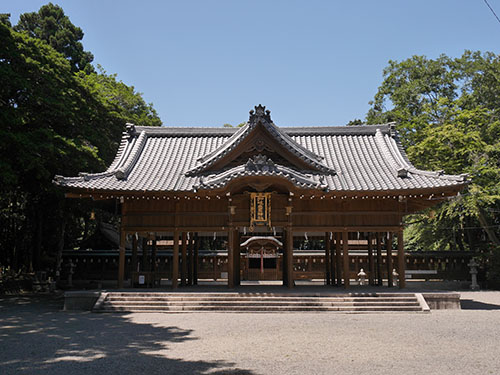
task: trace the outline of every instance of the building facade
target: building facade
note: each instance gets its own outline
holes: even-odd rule
[[[292,289],[297,272],[294,268],[294,236],[323,236],[325,245],[324,266],[328,271],[328,283],[340,282],[348,289],[352,273],[349,269],[349,249],[355,241],[361,238],[366,240],[369,261],[368,278],[374,283],[376,270],[383,262],[387,272],[388,285],[392,285],[393,268],[400,278],[399,287],[405,287],[405,261],[403,231],[403,217],[436,204],[455,195],[468,184],[465,176],[418,170],[407,159],[393,124],[334,127],[278,127],[271,120],[270,112],[260,105],[250,112],[249,120],[242,128],[159,128],[128,125],[115,159],[105,172],[71,177],[56,176],[55,183],[65,189],[68,198],[115,199],[121,204],[120,244],[118,268],[118,287],[124,286],[125,270],[125,247],[128,238],[132,248],[132,271],[136,271],[138,243],[151,244],[154,254],[158,239],[171,238],[173,255],[170,276],[174,289],[180,284],[196,283],[198,260],[194,238],[201,235],[224,236],[227,249],[227,281],[229,287],[237,286],[251,268],[262,274],[274,267],[273,276],[283,280],[283,284]],[[149,277],[157,278],[153,264]],[[242,272],[242,261],[248,262],[248,267]],[[382,249],[387,259],[382,261]]]

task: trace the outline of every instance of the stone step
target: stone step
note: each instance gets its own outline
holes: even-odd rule
[[[282,293],[181,293],[155,292],[139,293],[111,292],[106,294],[102,294],[93,311],[98,312],[219,312],[301,312],[310,311],[353,312],[357,313],[366,312],[423,312],[423,307],[416,294],[404,293],[385,293],[381,294],[371,293],[328,294],[306,293],[301,294],[295,293],[290,294]]]
[[[249,306],[320,306],[379,306],[383,305],[394,306],[418,306],[420,305],[417,300],[409,302],[396,302],[388,303],[383,301],[337,302],[304,302],[296,301],[292,302],[270,301],[253,301],[249,302],[245,301],[240,302],[228,301],[219,301],[215,302],[211,301],[192,301],[188,302],[166,301],[105,301],[104,306],[136,306],[140,305],[159,306],[242,306],[240,305]]]
[[[420,312],[422,308],[415,306],[388,306],[366,307],[324,307],[302,306],[297,306],[292,308],[285,306],[264,306],[260,307],[250,306],[199,306],[165,307],[167,306],[158,307],[146,306],[136,306],[132,307],[124,306],[117,306],[100,310],[98,312],[204,312],[280,312],[299,312],[314,311],[319,312],[323,311],[342,312]]]
[[[369,301],[401,302],[411,302],[416,301],[416,297],[392,297],[388,298],[380,297],[368,297],[364,298],[354,297],[337,298],[333,297],[288,297],[290,298],[282,297],[144,297],[140,296],[132,297],[107,296],[107,300],[114,301],[187,301],[185,302],[194,301],[314,301],[337,302],[348,301],[352,302]]]
[[[306,297],[317,298],[331,297],[338,298],[361,297],[366,298],[371,297],[375,298],[386,297],[414,297],[414,293],[238,293],[234,292],[218,293],[205,293],[195,292],[189,293],[167,292],[109,292],[107,296],[138,297],[212,297],[241,297],[245,298],[250,297],[274,297],[297,298],[308,298]]]

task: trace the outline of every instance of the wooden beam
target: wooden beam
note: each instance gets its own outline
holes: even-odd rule
[[[398,264],[399,284],[399,288],[405,288],[406,286],[406,280],[405,276],[406,264],[404,248],[404,245],[403,230],[401,230],[397,232],[398,247]]]
[[[289,226],[286,230],[286,248],[285,250],[287,254],[286,256],[287,280],[287,287],[291,290],[294,286],[293,261],[293,233],[292,228],[293,227]]]
[[[393,285],[393,267],[392,254],[393,238],[393,234],[392,232],[388,232],[386,247],[386,258],[388,277],[388,287],[392,287]]]
[[[368,232],[368,251],[369,279],[369,285],[374,285],[374,277],[375,271],[373,253],[372,234]]]
[[[287,240],[286,228],[287,227],[283,228],[282,239],[283,246],[282,267],[282,281],[283,281],[282,285],[284,286],[288,286],[287,264],[287,247],[288,249]],[[248,258],[247,260],[247,270],[248,268]]]
[[[198,236],[198,234],[195,234],[194,241],[194,260],[193,279],[193,284],[196,285],[198,284],[198,272],[199,252],[199,248],[200,242]]]
[[[333,233],[329,231],[328,235],[330,246],[330,279],[331,285],[335,285],[336,273],[336,269],[335,271],[336,265],[335,248],[333,245]],[[331,239],[330,235],[332,235]]]
[[[171,226],[124,226],[124,230],[128,232],[173,232],[174,230],[194,232],[202,232],[227,231],[229,226],[230,225],[224,225],[220,226]],[[298,226],[294,226],[293,230],[296,232],[324,232],[331,231],[342,232],[346,227],[349,232],[357,232],[355,231],[364,232],[390,231],[397,232],[402,226],[335,226],[310,226],[304,227]],[[239,227],[249,226],[249,222],[242,222],[234,221],[232,225]],[[273,221],[273,225],[277,227],[283,227],[289,224],[286,222],[281,222]]]
[[[239,230],[235,228],[234,233],[234,239],[233,237],[234,245],[234,285],[238,287],[241,283],[240,261],[240,241]]]
[[[326,285],[330,285],[331,276],[330,273],[330,239],[328,231],[327,233],[326,231],[324,239],[325,245],[325,283]]]
[[[335,234],[336,238],[335,242],[336,260],[337,281],[337,286],[341,286],[342,284],[342,257],[341,253],[342,249],[341,244],[341,236],[342,236],[340,232],[336,232]]]
[[[186,284],[187,272],[187,234],[186,232],[182,232],[181,240],[182,244],[182,248],[181,271],[181,286],[185,286]]]
[[[228,231],[228,239],[227,243],[228,251],[227,268],[228,280],[228,287],[230,288],[234,288],[234,247],[235,243],[234,238],[234,229],[232,226]]]
[[[342,233],[343,256],[343,266],[344,282],[344,286],[347,290],[350,286],[350,275],[349,268],[348,239],[348,233],[345,229]]]
[[[152,238],[152,251],[151,258],[152,270],[155,274],[157,271],[157,265],[156,261],[157,255],[157,244],[156,235],[153,235]]]
[[[132,236],[132,247],[131,266],[131,278],[133,272],[137,272],[139,270],[137,269],[138,263],[138,239],[135,233]],[[133,287],[133,283],[132,281],[132,285]]]
[[[141,269],[144,273],[145,272],[149,271],[148,252],[148,241],[147,237],[143,237],[142,240],[142,265]]]
[[[193,285],[194,264],[194,256],[193,252],[194,248],[194,238],[192,232],[189,239],[188,256],[188,285]]]
[[[382,268],[382,247],[380,234],[378,231],[376,234],[377,260],[377,271],[378,285],[381,286],[383,285]]]
[[[126,237],[126,233],[122,228],[120,231],[119,258],[118,267],[118,288],[123,288],[124,284],[125,262],[125,251]]]
[[[174,231],[173,238],[173,252],[172,263],[172,288],[175,289],[178,287],[179,265],[179,233],[178,231]]]

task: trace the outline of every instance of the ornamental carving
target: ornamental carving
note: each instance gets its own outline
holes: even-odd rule
[[[272,122],[270,114],[271,112],[270,110],[266,110],[266,107],[259,104],[260,105],[253,107],[256,109],[249,112],[250,115],[249,120],[250,123],[258,123],[256,122],[263,121]]]
[[[259,154],[251,158],[249,158],[245,166],[245,171],[256,172],[273,172],[277,170],[276,166],[272,160],[266,156],[261,154]]]

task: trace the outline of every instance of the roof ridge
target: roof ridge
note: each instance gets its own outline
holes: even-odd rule
[[[198,159],[201,164],[189,170],[184,174],[187,176],[192,176],[205,170],[221,159],[230,152],[245,139],[249,136],[256,127],[260,125],[264,127],[269,134],[279,143],[306,163],[317,169],[326,173],[336,173],[333,169],[320,162],[323,158],[295,141],[287,134],[283,132],[272,122],[269,110],[265,110],[265,106],[260,105],[255,107],[255,111],[251,109],[249,121],[243,127],[238,130],[225,142],[219,147]]]

